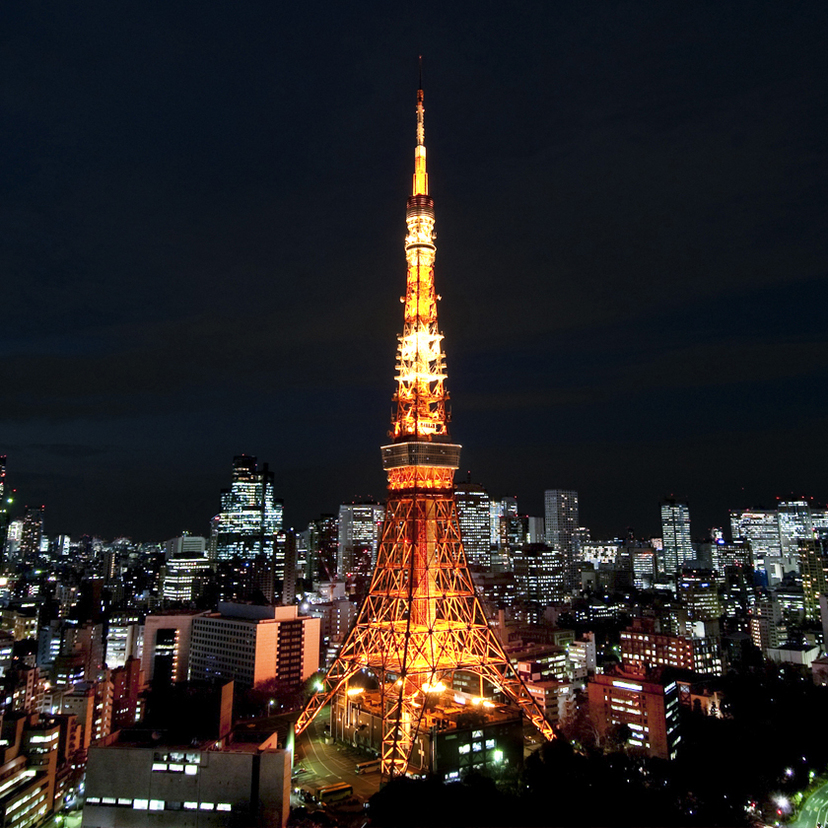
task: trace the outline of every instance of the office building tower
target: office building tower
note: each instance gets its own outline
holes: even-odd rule
[[[374,502],[362,502],[341,505],[339,509],[338,524],[337,573],[344,578],[353,575],[370,575],[375,563],[384,513],[384,507]]]
[[[750,610],[749,623],[750,634],[753,642],[767,658],[769,648],[777,648],[783,644],[787,635],[787,630],[783,617],[782,608],[775,596],[772,595],[756,602]]]
[[[691,540],[689,508],[687,504],[672,498],[666,498],[661,505],[661,515],[663,547],[658,571],[668,576],[675,576],[683,564],[694,559],[694,554]]]
[[[820,614],[819,595],[828,593],[828,555],[822,542],[816,539],[800,540],[798,548],[804,598],[804,614],[807,621],[814,623],[820,621]]]
[[[650,589],[655,584],[657,569],[657,557],[654,549],[647,547],[635,547],[630,550],[630,560],[633,572],[633,583],[636,588],[640,590]]]
[[[282,528],[282,502],[274,500],[274,478],[266,463],[259,470],[256,457],[245,455],[234,457],[231,488],[221,492],[221,508],[216,534],[216,555],[221,561],[236,557],[250,559],[262,555],[271,556],[274,550],[276,535]]]
[[[9,522],[6,529],[6,538],[4,548],[4,561],[16,562],[20,560],[20,545],[22,541],[23,531],[23,518],[18,518]]]
[[[161,577],[163,599],[166,605],[185,604],[190,604],[198,599],[213,576],[212,565],[206,555],[195,558],[174,558],[167,561],[164,566]]]
[[[491,560],[491,498],[482,486],[468,482],[455,485],[455,495],[459,523],[467,560],[470,565],[485,568],[489,568]]]
[[[352,731],[339,729],[341,722],[352,721],[354,695],[370,698],[364,687],[349,686],[350,679],[368,668],[383,686],[375,695],[378,717],[374,744],[381,754],[381,773],[388,777],[405,776],[412,764],[426,772],[441,771],[429,735],[449,726],[460,730],[460,719],[425,712],[449,701],[453,680],[458,673],[473,673],[480,681],[498,685],[501,694],[525,714],[547,740],[555,734],[492,631],[474,588],[463,547],[454,494],[454,474],[459,466],[460,446],[451,441],[443,337],[439,330],[434,275],[434,204],[427,187],[423,92],[417,95],[417,139],[412,193],[407,202],[405,250],[407,269],[402,336],[398,337],[395,406],[388,443],[381,447],[382,462],[388,478],[388,496],[382,535],[370,588],[354,626],[323,682],[324,689],[311,698],[295,725],[300,735],[327,703],[332,703],[331,735],[352,739]],[[495,752],[464,742],[469,767],[484,767]],[[517,709],[508,717],[520,727]],[[514,755],[521,756],[520,738]]]
[[[677,585],[679,598],[688,611],[691,621],[713,621],[719,619],[722,613],[718,590],[718,583],[714,572],[710,570],[683,568],[680,572]]]
[[[280,531],[277,537],[274,566],[275,586],[274,603],[278,602],[286,606],[291,605],[296,601],[298,548],[296,533],[291,529]]]
[[[580,524],[579,519],[578,495],[576,491],[560,490],[546,490],[544,495],[546,543],[563,554],[565,565],[565,588],[570,594],[580,581],[576,545],[574,540]]]
[[[543,517],[526,515],[525,519],[526,523],[526,543],[533,544],[546,543],[545,525],[545,521]]]
[[[765,569],[765,558],[773,558],[781,555],[781,543],[779,532],[778,516],[776,510],[756,509],[748,510],[730,510],[730,516],[732,537],[734,541],[741,539],[749,543],[756,568]]]
[[[562,552],[543,544],[526,544],[514,549],[512,553],[517,602],[525,604],[525,619],[532,623],[539,623],[547,606],[563,600],[566,595],[565,583],[566,563]]]
[[[500,533],[501,519],[505,514],[503,501],[490,500],[490,540],[491,548],[494,549],[500,544]]]
[[[656,632],[655,620],[648,618],[634,620],[631,626],[620,633],[621,659],[624,666],[641,674],[655,668],[673,667],[708,675],[723,675],[723,665],[718,636],[712,635],[678,635]]]

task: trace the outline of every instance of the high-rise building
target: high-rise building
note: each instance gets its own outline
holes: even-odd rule
[[[368,668],[382,685],[376,694],[377,725],[365,723],[381,755],[381,772],[391,778],[406,774],[411,763],[430,773],[443,771],[429,734],[461,729],[461,718],[455,715],[437,715],[442,706],[455,706],[452,684],[459,673],[474,673],[481,691],[486,681],[523,712],[548,740],[555,734],[514,668],[488,622],[467,565],[454,498],[454,474],[459,465],[460,447],[450,439],[445,357],[437,317],[437,295],[434,282],[434,203],[428,192],[422,89],[417,95],[417,139],[412,193],[407,202],[405,248],[407,271],[403,329],[398,345],[395,404],[390,440],[380,451],[388,478],[388,498],[377,562],[368,593],[354,626],[324,680],[324,690],[312,697],[295,726],[299,735],[328,702],[332,702],[331,732],[352,738],[354,732],[341,726],[353,720],[355,701],[363,710],[370,693],[348,681]],[[483,726],[479,742],[463,743],[466,768],[484,767],[499,754],[505,764],[507,752],[496,737],[483,741]],[[513,730],[518,740],[509,762],[522,757],[519,729]],[[516,710],[510,720],[519,726]]]
[[[678,582],[678,594],[683,604],[687,608],[691,621],[711,621],[719,619],[722,613],[718,590],[718,583],[712,570],[682,568]]]
[[[663,547],[659,567],[659,571],[669,576],[674,576],[685,562],[694,558],[690,529],[690,516],[688,504],[672,498],[666,498],[661,504],[661,515]]]
[[[491,500],[485,488],[477,484],[468,482],[456,485],[455,490],[458,517],[464,547],[469,564],[486,568],[490,567],[491,557]]]
[[[282,528],[283,507],[281,501],[274,500],[274,476],[265,463],[259,470],[256,457],[245,455],[234,457],[231,487],[221,492],[221,507],[216,536],[216,554],[219,559],[254,558],[261,555],[272,556],[277,534]]]
[[[110,617],[107,629],[105,647],[105,661],[108,668],[113,670],[125,665],[129,658],[141,659],[143,648],[143,639],[144,627],[140,622],[137,614],[117,614]]]
[[[22,534],[19,551],[20,558],[24,563],[33,564],[37,562],[40,556],[44,530],[44,506],[34,507],[26,506],[23,519]]]
[[[772,595],[767,598],[756,602],[751,609],[749,621],[750,634],[753,642],[766,656],[769,648],[779,647],[785,640],[787,631],[783,618],[782,610],[776,597]]]
[[[336,574],[338,551],[338,517],[331,514],[324,514],[308,525],[307,553],[310,572],[309,577],[313,580],[324,580],[331,581]]]
[[[732,539],[736,541],[742,539],[749,542],[753,559],[756,567],[764,570],[765,558],[781,555],[781,543],[779,532],[778,516],[775,510],[757,509],[747,510],[730,510]]]
[[[566,593],[564,585],[566,568],[563,553],[544,544],[526,544],[513,550],[513,565],[517,600],[525,605],[525,620],[538,624],[543,617],[543,611],[549,605],[562,600]]]
[[[369,575],[375,563],[384,513],[384,507],[374,502],[341,504],[339,511],[338,526],[338,545],[337,570],[340,575],[346,577],[353,574]]]
[[[574,539],[580,526],[579,517],[578,494],[574,491],[553,489],[544,491],[546,543],[551,547],[561,552],[564,558],[565,568],[565,589],[570,593],[579,583],[579,570]]]
[[[828,555],[822,542],[815,539],[799,541],[799,556],[804,596],[804,604],[805,618],[812,623],[820,620],[820,614],[819,595],[828,593]]]
[[[809,503],[803,499],[794,501],[782,501],[778,504],[777,513],[780,543],[780,551],[782,556],[788,555],[797,556],[800,541],[813,539],[815,535],[815,526]]]

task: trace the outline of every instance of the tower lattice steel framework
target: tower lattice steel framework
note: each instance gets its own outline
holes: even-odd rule
[[[445,361],[437,319],[437,296],[434,285],[434,206],[428,191],[424,137],[423,89],[417,95],[417,137],[412,193],[407,202],[407,235],[405,241],[407,273],[403,331],[398,343],[396,413],[392,419],[391,444],[382,447],[383,464],[388,474],[388,499],[377,560],[369,590],[353,628],[325,679],[325,688],[310,699],[295,725],[298,736],[337,692],[346,692],[349,679],[364,668],[374,672],[380,683],[382,698],[382,774],[389,776],[405,774],[426,704],[451,686],[451,676],[457,669],[479,675],[515,704],[547,739],[554,738],[553,730],[513,667],[489,625],[475,591],[463,548],[454,496],[454,471],[458,468],[460,447],[449,438]]]

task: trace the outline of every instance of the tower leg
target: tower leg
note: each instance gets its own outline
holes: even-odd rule
[[[294,732],[296,736],[300,736],[315,718],[323,707],[330,702],[333,697],[357,671],[358,667],[351,667],[337,660],[330,669],[324,681],[327,685],[328,689],[317,692],[307,702],[294,726]]]

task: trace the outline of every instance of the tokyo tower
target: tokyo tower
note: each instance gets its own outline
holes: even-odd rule
[[[437,296],[434,283],[435,244],[433,199],[429,196],[425,146],[423,90],[417,90],[417,123],[413,187],[407,202],[405,250],[407,269],[403,330],[398,342],[395,404],[389,445],[382,446],[382,462],[388,476],[388,496],[377,560],[368,593],[351,632],[327,674],[324,688],[311,698],[294,726],[298,736],[335,694],[349,692],[349,680],[362,669],[372,672],[380,683],[382,719],[381,771],[389,777],[405,774],[426,707],[435,705],[443,693],[451,690],[454,671],[476,674],[516,705],[547,739],[555,738],[552,728],[524,685],[490,627],[476,595],[463,548],[454,496],[454,472],[459,466],[460,446],[450,441],[443,339],[437,324]]]

